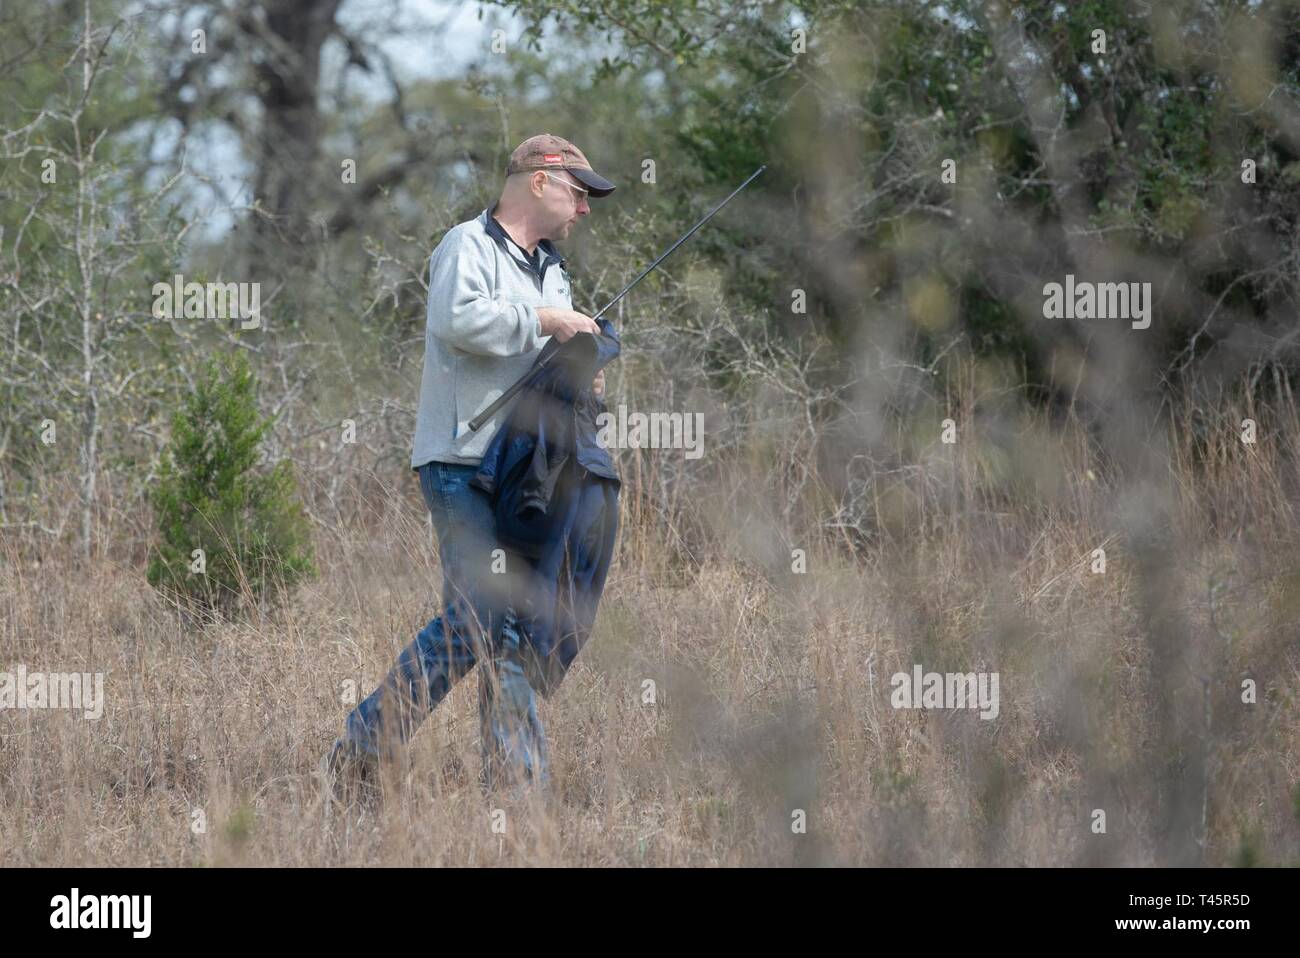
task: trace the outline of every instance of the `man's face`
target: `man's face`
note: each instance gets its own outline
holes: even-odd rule
[[[542,192],[540,203],[546,215],[547,238],[556,241],[567,239],[579,216],[586,216],[590,211],[585,188],[566,170],[539,171],[542,175]]]

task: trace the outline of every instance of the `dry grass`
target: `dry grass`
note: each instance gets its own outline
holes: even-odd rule
[[[0,717],[0,865],[350,865],[557,864],[610,865],[1295,863],[1300,860],[1298,690],[1300,597],[1294,467],[1300,435],[1292,410],[1258,446],[1171,432],[1165,480],[1138,487],[1095,458],[1081,428],[1023,421],[1006,455],[977,443],[919,448],[910,470],[874,476],[855,531],[812,523],[839,494],[816,475],[794,511],[775,508],[789,490],[741,456],[688,494],[660,495],[653,459],[625,458],[624,531],[594,638],[558,695],[541,706],[551,745],[556,785],[549,795],[515,807],[479,791],[475,675],[461,682],[413,741],[410,769],[391,770],[380,810],[326,815],[314,765],[346,716],[340,685],[352,678],[368,691],[434,611],[439,573],[423,506],[409,472],[392,488],[373,478],[345,489],[317,536],[322,575],[277,611],[202,629],[185,626],[143,582],[142,544],[125,531],[147,527],[147,517],[104,512],[99,558],[85,565],[70,544],[30,529],[7,534],[0,552],[0,668],[106,672],[107,709],[98,723],[53,711],[5,711]],[[932,670],[1000,672],[1001,715],[891,709],[889,676],[916,663]],[[789,548],[807,549],[807,573],[791,572]],[[1240,703],[1241,679],[1258,683],[1257,705]],[[1105,545],[1107,572],[1090,572],[1091,551]],[[792,834],[793,810],[807,811],[808,834]],[[506,809],[506,833],[493,833],[491,810]],[[1106,834],[1090,830],[1094,808],[1106,810]],[[641,704],[644,680],[656,682],[657,704]],[[191,828],[199,808],[207,830]]]

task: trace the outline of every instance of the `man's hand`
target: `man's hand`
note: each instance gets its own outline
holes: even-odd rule
[[[602,369],[597,374],[593,381],[592,388],[594,395],[598,398],[603,398],[605,390],[605,381],[604,370]]]
[[[556,307],[538,307],[537,311],[543,336],[553,336],[562,344],[578,333],[586,332],[596,334],[600,332],[599,326],[591,317],[571,309]]]

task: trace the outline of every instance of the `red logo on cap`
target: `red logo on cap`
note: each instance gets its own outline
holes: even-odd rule
[[[548,153],[543,155],[543,161],[548,164],[555,163],[562,163],[562,158],[561,154],[555,153]]]

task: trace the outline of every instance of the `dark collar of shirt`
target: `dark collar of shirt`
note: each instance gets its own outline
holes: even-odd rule
[[[547,267],[554,263],[558,263],[563,271],[566,267],[566,262],[549,239],[540,239],[534,254],[530,254],[511,238],[494,216],[497,203],[486,210],[486,231],[516,263],[530,271],[543,283]],[[522,259],[510,252],[512,248],[520,252]]]

